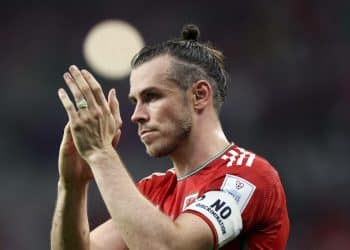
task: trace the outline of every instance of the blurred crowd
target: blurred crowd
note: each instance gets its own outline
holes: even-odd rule
[[[128,21],[140,30],[147,44],[178,36],[183,23],[195,23],[200,27],[202,41],[209,40],[225,53],[228,72],[231,78],[227,99],[221,114],[224,129],[231,140],[243,147],[254,151],[268,159],[279,172],[285,187],[291,224],[291,232],[287,249],[314,249],[321,250],[350,248],[350,187],[350,157],[350,28],[350,3],[346,1],[314,1],[290,0],[277,2],[271,1],[158,1],[131,0],[126,2],[103,0],[94,3],[79,0],[72,2],[65,1],[38,3],[15,1],[4,4],[0,11],[0,67],[1,71],[0,112],[1,121],[0,160],[1,164],[0,185],[0,249],[48,249],[51,220],[56,197],[58,149],[64,125],[67,119],[56,94],[58,87],[65,87],[61,76],[71,63],[88,68],[82,54],[82,41],[91,27],[102,20],[113,18]],[[172,166],[168,159],[152,159],[147,156],[136,134],[136,126],[130,123],[132,108],[127,99],[129,79],[111,80],[96,76],[106,89],[116,87],[119,96],[124,127],[122,139],[118,149],[135,181],[155,171],[164,170]],[[89,210],[91,229],[109,217],[96,187],[93,183],[90,189]]]

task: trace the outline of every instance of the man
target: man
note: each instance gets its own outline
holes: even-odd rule
[[[143,48],[132,61],[129,98],[135,106],[131,120],[138,125],[138,133],[150,157],[170,156],[174,167],[162,174],[157,173],[145,178],[135,185],[114,148],[118,143],[121,132],[121,120],[115,90],[110,90],[106,101],[100,85],[88,71],[71,66],[63,77],[74,97],[77,109],[64,90],[58,90],[59,97],[69,117],[69,122],[65,128],[59,156],[59,172],[58,195],[51,233],[51,249],[217,249],[285,249],[289,231],[289,224],[284,191],[277,172],[266,160],[228,141],[222,129],[218,115],[226,93],[226,81],[222,53],[208,45],[198,42],[199,31],[196,26],[188,25],[183,31],[183,39],[169,41]],[[90,233],[86,207],[88,182],[92,179],[96,181],[111,218]]]

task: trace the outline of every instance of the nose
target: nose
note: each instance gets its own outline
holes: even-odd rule
[[[144,106],[146,105],[140,104],[136,104],[134,111],[131,117],[131,121],[134,123],[142,123],[146,122],[149,118],[149,113],[148,115],[147,107]]]

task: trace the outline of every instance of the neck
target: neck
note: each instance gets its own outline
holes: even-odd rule
[[[222,129],[221,125],[219,121],[212,122],[208,121],[209,122],[200,122],[198,126],[193,128],[189,137],[183,142],[179,145],[177,150],[171,154],[170,158],[172,159],[175,169],[177,176],[180,177],[185,175],[191,172],[214,156],[230,144],[226,137]]]

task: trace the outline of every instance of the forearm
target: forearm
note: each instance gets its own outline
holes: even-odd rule
[[[139,192],[122,163],[117,153],[113,149],[106,152],[100,153],[90,157],[89,162],[99,189],[113,221],[117,224],[121,234],[129,249],[168,249],[168,244],[174,242],[174,234],[176,231],[176,225],[170,218],[163,214]]]
[[[83,185],[78,188],[76,187],[68,187],[59,182],[58,185],[58,189],[57,202],[54,214],[51,232],[51,249],[54,250],[68,249],[81,250],[85,250],[89,249],[89,227],[87,213],[87,194],[88,184]]]

